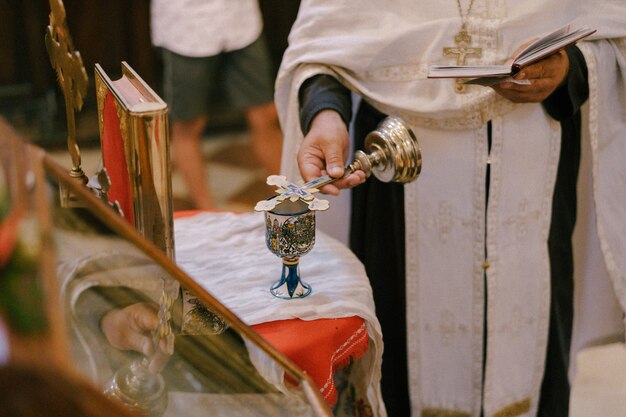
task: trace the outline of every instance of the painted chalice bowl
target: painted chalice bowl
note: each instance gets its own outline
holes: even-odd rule
[[[285,299],[302,298],[308,296],[312,290],[311,286],[301,279],[299,264],[300,257],[310,252],[315,243],[315,211],[310,209],[307,203],[300,200],[294,201],[288,199],[279,203],[272,209],[265,212],[265,223],[266,229],[265,234],[267,247],[274,254],[282,259],[282,272],[279,280],[270,287],[270,293],[279,298]]]

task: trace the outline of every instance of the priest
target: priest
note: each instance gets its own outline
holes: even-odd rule
[[[425,162],[418,181],[405,185],[382,184],[373,178],[353,190],[350,239],[352,248],[363,261],[371,281],[384,339],[382,385],[384,402],[373,408],[376,415],[437,417],[567,416],[569,399],[568,377],[574,313],[573,258],[572,235],[576,218],[577,186],[581,146],[591,150],[591,169],[579,174],[593,179],[590,197],[596,220],[591,234],[583,237],[584,249],[593,241],[600,248],[598,261],[616,300],[618,321],[626,304],[626,252],[626,212],[623,191],[626,187],[626,122],[624,118],[626,7],[621,0],[566,1],[450,0],[435,2],[394,1],[385,6],[373,0],[304,0],[277,78],[276,98],[285,139],[281,170],[291,178],[301,175],[305,181],[326,173],[339,179],[348,158],[352,97],[361,101],[354,119],[355,147],[387,115],[400,116],[418,136]],[[451,80],[427,80],[428,65],[499,64],[506,62],[520,45],[573,21],[599,29],[593,37],[523,69],[513,78],[488,88]],[[330,194],[365,182],[365,175],[359,171],[322,189]],[[603,334],[590,334],[577,347],[612,334],[608,327]],[[583,278],[601,282],[603,274]]]

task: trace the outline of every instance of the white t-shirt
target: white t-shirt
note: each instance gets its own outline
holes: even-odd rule
[[[159,46],[181,55],[196,57],[212,56],[222,52],[240,49],[250,44],[260,36],[262,29],[262,17],[257,0],[151,0],[151,28],[152,42],[155,46]]]

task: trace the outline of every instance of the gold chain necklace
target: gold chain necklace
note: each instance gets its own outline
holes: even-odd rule
[[[467,56],[471,56],[480,57],[482,54],[482,48],[474,47],[470,47],[472,39],[467,30],[467,23],[474,1],[475,0],[470,0],[466,12],[463,13],[461,2],[460,0],[456,0],[459,14],[461,19],[461,27],[459,31],[454,37],[456,46],[454,47],[444,47],[443,52],[444,56],[457,55],[457,65],[465,65]],[[455,86],[455,91],[458,93],[463,93],[466,91],[466,87],[461,79],[457,79]]]
[[[474,0],[470,0],[467,9],[466,13],[463,13],[461,2],[460,0],[456,0],[458,10],[461,21],[461,29],[455,37],[455,42],[458,43],[464,41],[470,44],[471,38],[467,31],[467,21],[471,12],[474,2]]]

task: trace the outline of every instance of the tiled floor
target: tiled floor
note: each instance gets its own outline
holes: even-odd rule
[[[218,208],[235,211],[250,211],[258,200],[263,199],[272,194],[272,190],[264,184],[265,174],[251,163],[254,158],[249,146],[247,135],[241,132],[233,132],[207,137],[203,143],[204,155],[207,165],[207,174]],[[626,349],[622,343],[585,350],[577,358],[578,372],[573,385],[570,417],[626,417]],[[186,209],[191,207],[186,194],[185,186],[175,170],[172,179],[176,209]],[[98,164],[99,152],[93,149],[83,149],[83,166],[86,173],[91,176]],[[65,151],[54,152],[55,157],[67,166],[69,161]]]
[[[623,344],[612,344],[606,346],[590,348],[580,353],[577,359],[578,372],[574,382],[571,400],[571,408],[570,417],[626,417],[626,349]]]
[[[218,209],[240,212],[252,210],[257,201],[264,199],[273,194],[273,189],[265,184],[266,173],[254,163],[255,157],[249,145],[248,137],[245,132],[234,131],[222,133],[217,136],[207,136],[202,143],[204,160],[206,161],[206,168],[205,172]],[[175,210],[184,210],[193,208],[187,193],[186,185],[179,173],[174,169],[172,176],[172,187]],[[100,152],[98,148],[82,146],[81,151],[82,168],[90,178],[96,171],[100,160]],[[64,148],[50,152],[54,159],[64,166],[70,166],[70,156]]]
[[[207,137],[203,143],[204,158],[206,162],[206,173],[211,191],[214,197],[218,209],[234,211],[250,211],[258,201],[273,195],[273,189],[264,182],[268,174],[255,163],[255,156],[250,147],[248,137],[245,132],[233,132]],[[175,209],[180,209],[191,205],[187,197],[185,183],[175,170],[172,179],[172,185],[175,204]]]

